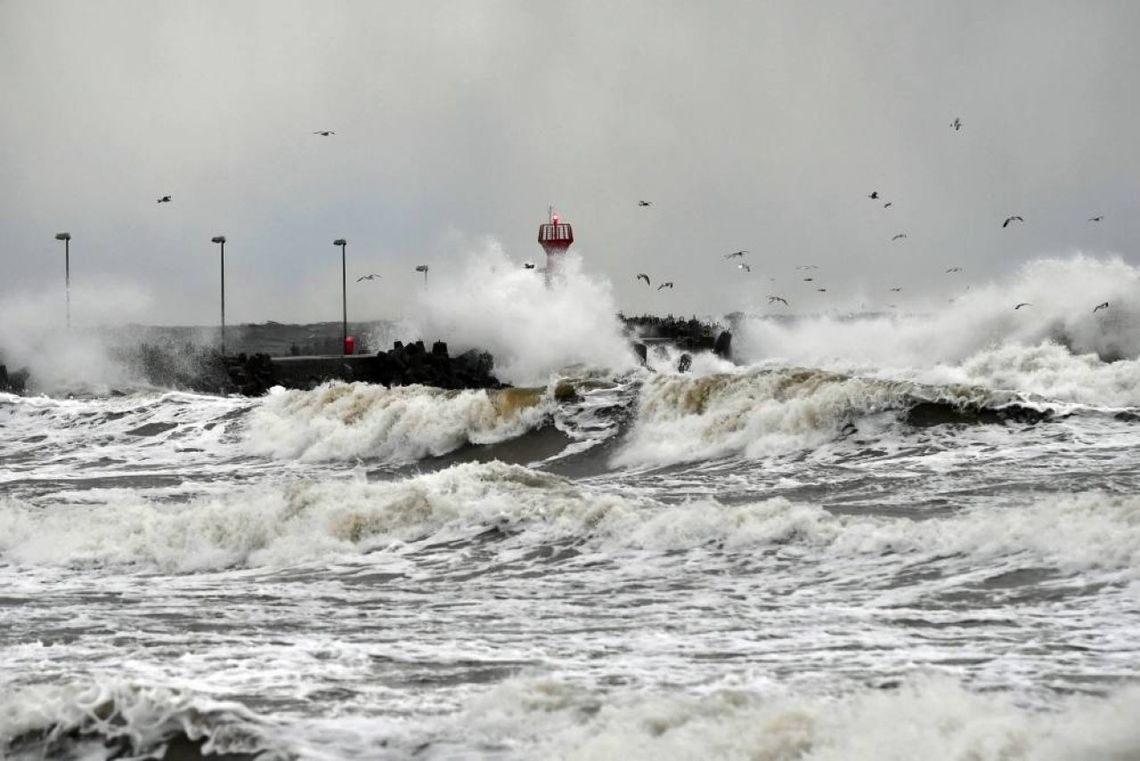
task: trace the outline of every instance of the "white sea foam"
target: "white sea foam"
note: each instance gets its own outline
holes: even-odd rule
[[[312,390],[286,390],[276,387],[249,416],[246,444],[251,452],[278,458],[298,458],[310,461],[376,458],[391,462],[410,462],[426,456],[444,454],[467,444],[488,444],[512,438],[540,425],[550,413],[550,400],[540,391],[522,389],[450,391],[420,386],[386,388],[372,384],[331,382]]]
[[[614,461],[618,465],[663,464],[709,459],[734,454],[756,457],[814,447],[836,438],[846,423],[887,411],[900,411],[919,401],[935,401],[961,406],[996,406],[1018,401],[1018,397],[969,386],[923,386],[911,382],[852,377],[811,369],[760,366],[739,371],[705,376],[659,375],[647,379],[640,392],[635,421]]]
[[[450,730],[468,741],[501,742],[508,740],[530,757],[603,760],[710,759],[761,761],[955,760],[1000,761],[1081,761],[1094,758],[1132,758],[1140,744],[1140,728],[1131,717],[1140,709],[1140,689],[1124,688],[1105,698],[1069,696],[1047,710],[1025,707],[1009,694],[972,692],[947,678],[914,678],[895,690],[865,690],[839,696],[807,695],[742,688],[714,690],[704,695],[626,690],[600,692],[548,678],[516,678],[473,701],[465,712],[449,722]]]
[[[201,696],[161,687],[144,687],[121,681],[97,681],[91,680],[62,685],[44,685],[5,691],[0,698],[0,754],[12,761],[30,761],[47,757],[102,759],[115,749],[113,758],[154,758],[163,753],[167,742],[176,738],[203,742],[203,754],[264,753],[260,758],[286,758],[275,754],[267,725],[238,703],[223,703]]]
[[[168,505],[127,490],[88,491],[80,504],[32,504],[9,497],[0,502],[0,558],[24,565],[133,566],[179,572],[246,566],[279,566],[351,556],[416,541],[471,537],[493,527],[505,530],[526,547],[559,540],[583,541],[603,552],[622,549],[689,550],[714,545],[730,550],[792,546],[830,561],[900,555],[916,558],[952,555],[973,558],[1025,557],[1054,567],[1131,569],[1140,561],[1140,499],[1096,492],[1042,498],[1008,508],[985,505],[950,516],[918,521],[903,517],[833,515],[817,506],[776,498],[734,506],[705,500],[669,505],[633,495],[582,485],[532,469],[494,463],[459,465],[437,472],[384,483],[350,480],[265,484]]]
[[[1079,256],[1068,259],[1043,259],[1028,263],[1008,281],[976,284],[949,304],[909,303],[906,316],[803,317],[790,320],[748,319],[742,321],[735,344],[738,357],[746,361],[771,360],[886,377],[963,382],[1037,393],[1062,400],[1113,406],[1140,404],[1140,363],[1129,361],[1106,364],[1100,360],[1137,359],[1140,351],[1140,270],[1117,259],[1101,260]],[[1094,306],[1107,300],[1110,308],[1093,313]],[[1032,304],[1014,311],[1019,302]]]
[[[430,286],[424,289],[418,302],[399,329],[402,334],[427,340],[445,339],[454,351],[477,347],[494,355],[496,377],[516,385],[543,385],[552,373],[574,365],[622,371],[636,366],[632,351],[623,336],[609,284],[585,274],[580,257],[568,254],[557,287],[545,288],[543,276],[509,259],[498,245],[490,242],[485,249],[470,256],[462,268],[432,270]]]

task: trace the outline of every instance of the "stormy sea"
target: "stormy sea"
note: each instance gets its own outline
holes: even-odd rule
[[[489,350],[508,389],[455,391],[336,382],[253,397],[205,395],[141,382],[94,338],[39,358],[11,342],[5,349],[32,371],[27,394],[0,394],[0,757],[11,759],[812,759],[1135,759],[1140,744],[1140,271],[1120,260],[1077,257],[1033,261],[1006,279],[859,311],[764,303],[733,316],[733,360],[698,353],[682,373],[677,350],[653,345],[643,367],[620,330],[610,286],[575,269],[557,292],[516,267],[481,282],[425,289],[423,309],[368,336],[367,346],[418,338]]]

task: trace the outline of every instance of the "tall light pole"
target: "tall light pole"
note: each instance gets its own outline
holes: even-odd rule
[[[341,247],[342,255],[342,323],[343,327],[342,344],[342,354],[347,354],[347,313],[346,290],[346,257],[345,250],[347,242],[346,239],[340,238],[334,241],[332,245]]]
[[[216,243],[220,245],[220,275],[221,293],[220,297],[221,303],[221,353],[224,359],[226,353],[225,344],[225,280],[224,257],[224,250],[226,239],[224,235],[212,237],[211,242]]]
[[[55,239],[65,242],[65,280],[66,302],[66,324],[68,329],[70,329],[70,286],[69,263],[69,244],[71,237],[70,233],[66,232],[62,232],[55,235]]]

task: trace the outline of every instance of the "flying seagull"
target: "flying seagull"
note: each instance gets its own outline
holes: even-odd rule
[[[737,265],[738,268],[747,272],[751,272],[751,267],[747,264],[742,262]]]
[[[959,117],[955,117],[955,119],[951,122],[949,126],[951,126],[955,131],[959,131],[963,125],[962,121]]]
[[[888,208],[892,206],[893,204],[893,202],[885,202],[887,203],[883,204],[883,208]]]
[[[329,130],[322,130],[320,131],[316,131],[312,134],[326,137],[337,134],[333,131]]]
[[[888,289],[892,292],[901,292],[901,287],[895,287]]]
[[[768,298],[769,304],[772,304],[778,302],[782,303],[786,306],[788,306],[788,302],[785,298],[778,296],[774,296],[770,295]]]
[[[536,265],[532,262],[524,262],[523,267],[525,268],[523,269],[531,270],[535,269]]]
[[[944,271],[947,273],[952,273],[959,272],[963,269],[959,266],[955,266],[955,267],[948,268],[948,269]]]
[[[157,199],[157,203],[170,203],[172,200],[172,196],[168,195],[165,195]]]
[[[1102,309],[1106,309],[1109,307],[1109,303],[1107,301],[1097,305],[1092,312],[1094,313]]]
[[[1088,219],[1089,222],[1099,222],[1103,220],[1105,216],[1101,215],[1099,215]]]
[[[650,278],[647,274],[643,273],[637,273],[636,279],[640,280],[644,280],[647,286],[651,286]]]
[[[817,288],[816,290],[819,292],[826,293],[828,289],[824,288]]]
[[[811,282],[815,279],[811,277],[805,277],[807,278],[803,278],[803,282]]]
[[[377,278],[381,278],[382,276],[375,273],[371,273],[357,278],[356,282],[360,282],[364,280],[373,280]]]
[[[904,239],[908,237],[906,233],[895,234],[890,240],[895,241],[900,239]]]
[[[648,207],[652,205],[652,201],[640,200],[638,202],[638,206],[641,207]]]
[[[802,270],[816,269],[820,268],[816,265],[801,265],[796,267],[797,270]]]
[[[657,290],[660,290],[664,288],[668,288],[673,289],[674,285],[673,281],[668,281],[663,283],[658,286]]]
[[[724,258],[728,259],[736,257],[741,259],[749,251],[745,250],[741,250],[739,251],[733,252],[725,255]]]
[[[420,272],[425,272],[425,273],[429,271],[429,265],[425,264],[415,266],[415,271]]]
[[[1017,215],[1013,215],[1005,219],[1002,225],[1003,229],[1004,228],[1008,227],[1013,221],[1024,222],[1023,218]]]
[[[1023,307],[1028,306],[1032,306],[1032,304],[1028,302],[1021,302],[1015,306],[1015,311],[1018,310]]]
[[[868,199],[869,198],[873,200],[877,200],[879,197],[879,195],[877,191],[873,191],[872,193],[868,195]]]

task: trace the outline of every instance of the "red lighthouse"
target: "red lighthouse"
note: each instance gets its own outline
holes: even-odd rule
[[[546,265],[545,276],[547,288],[551,286],[555,278],[562,268],[562,258],[574,240],[571,225],[560,221],[558,216],[550,206],[549,213],[549,222],[541,225],[538,231],[538,241],[546,253]]]

